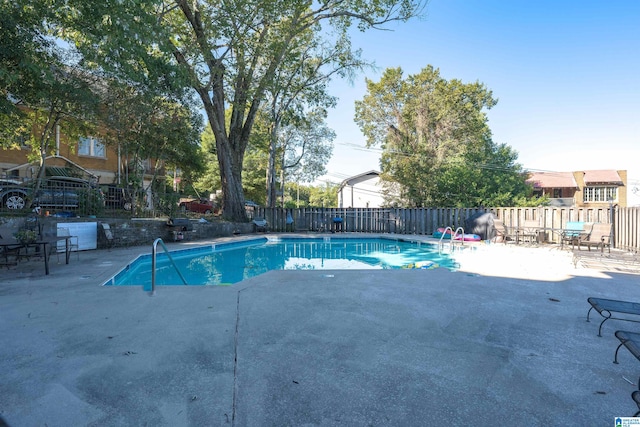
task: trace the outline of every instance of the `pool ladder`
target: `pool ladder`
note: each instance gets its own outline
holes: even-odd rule
[[[447,234],[447,231],[451,231],[450,236],[450,250],[452,253],[454,246],[456,243],[463,247],[464,243],[464,230],[462,227],[458,227],[454,233],[453,228],[449,226],[444,229],[442,236],[440,238],[438,247],[440,252],[442,252],[444,248],[444,238]],[[456,240],[455,237],[459,235],[461,240]]]
[[[186,280],[178,268],[170,254],[170,252],[161,238],[157,238],[153,243],[152,250],[152,255],[151,278],[151,290],[150,295],[155,295],[156,269],[156,265],[157,247],[159,243],[164,250],[166,254],[172,265],[182,280],[184,285],[188,285],[187,284]]]

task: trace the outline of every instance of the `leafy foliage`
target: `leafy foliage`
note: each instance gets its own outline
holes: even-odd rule
[[[12,146],[17,140],[17,136],[29,134],[29,129],[21,120],[24,114],[20,107],[40,98],[39,93],[44,89],[41,84],[50,79],[49,72],[51,65],[59,62],[50,40],[45,37],[42,19],[42,8],[29,4],[21,5],[14,1],[1,0],[0,5],[0,137],[0,144],[5,147]]]
[[[283,128],[280,136],[284,153],[284,161],[282,166],[288,178],[300,182],[310,182],[325,173],[325,165],[331,157],[333,150],[333,142],[336,133],[325,125],[326,111],[321,108],[308,113],[304,119],[298,121],[296,125],[290,125]]]
[[[386,204],[408,206],[506,206],[531,195],[531,188],[525,183],[526,174],[517,162],[517,154],[508,146],[493,143],[484,110],[492,108],[496,103],[491,92],[482,83],[464,83],[456,79],[448,81],[440,76],[439,70],[429,66],[419,73],[404,78],[401,68],[387,69],[378,83],[367,80],[368,91],[363,100],[356,102],[356,121],[367,138],[368,146],[382,145],[381,164]]]
[[[326,108],[335,107],[336,98],[327,94],[327,84],[335,74],[344,77],[366,67],[366,63],[360,59],[360,51],[352,52],[350,44],[344,36],[338,38],[335,42],[322,39],[318,32],[308,29],[298,39],[284,58],[265,94],[267,99],[263,108],[270,124],[269,166],[267,172],[267,206],[276,206],[276,173],[279,168],[283,179],[294,179],[299,181],[310,182],[324,173],[324,166],[331,154],[331,143],[334,137],[333,133],[324,126],[323,122],[326,117]]]
[[[108,72],[142,84],[164,87],[173,91],[189,87],[197,93],[214,135],[223,196],[224,215],[235,220],[246,220],[242,176],[244,156],[249,144],[251,132],[265,95],[288,54],[296,50],[299,42],[310,30],[336,36],[338,40],[347,40],[347,30],[355,22],[361,30],[378,27],[387,22],[407,20],[421,10],[421,3],[410,0],[330,0],[318,3],[305,0],[274,1],[270,0],[238,0],[226,2],[207,0],[164,2],[140,2],[69,0],[58,14],[65,27],[74,29],[65,33],[75,41],[87,58]],[[320,26],[325,23],[335,31],[327,31]],[[231,110],[230,121],[226,121],[226,108]]]
[[[184,185],[183,189],[189,193],[189,186],[193,186],[196,192],[203,195],[214,193],[221,188],[219,170],[216,153],[215,144],[215,140],[211,129],[207,126],[201,136],[201,144],[199,157],[202,157],[205,168],[202,173],[187,178],[182,181]]]
[[[337,207],[337,202],[338,198],[337,194],[339,186],[340,185],[328,183],[323,186],[311,186],[309,189],[309,206],[314,207],[323,207],[327,208],[332,207]]]

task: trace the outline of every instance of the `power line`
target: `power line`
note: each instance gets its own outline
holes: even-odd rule
[[[360,151],[373,152],[382,154],[386,153],[411,158],[419,156],[417,153],[409,153],[398,150],[385,150],[378,148],[368,147],[352,143],[343,142],[338,144]],[[535,173],[543,173],[549,176],[556,176],[560,177],[573,171],[559,171],[534,168],[527,168],[522,165],[522,172]],[[486,170],[505,171],[512,171],[511,167],[487,163],[482,163],[474,162],[471,163],[474,167]],[[635,182],[640,184],[640,181],[628,181],[628,183]],[[342,174],[347,179],[349,176]]]

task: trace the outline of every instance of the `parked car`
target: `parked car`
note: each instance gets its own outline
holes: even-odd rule
[[[48,177],[34,196],[32,202],[32,206],[38,206],[42,208],[67,209],[75,210],[81,208],[89,213],[94,212],[105,205],[105,200],[101,189],[95,184],[87,180],[72,177],[62,176]]]
[[[204,199],[195,199],[193,200],[183,201],[179,203],[179,206],[182,211],[187,211],[200,213],[205,214],[217,214],[219,210],[213,204],[210,200]]]
[[[129,211],[132,209],[133,202],[132,204],[133,199],[129,190],[125,188],[119,187],[116,185],[107,185],[101,187],[104,194],[105,200],[105,207],[109,209],[123,209]]]
[[[28,202],[29,188],[21,181],[17,179],[7,178],[0,178],[0,206],[6,209],[15,210],[19,210],[28,207]]]

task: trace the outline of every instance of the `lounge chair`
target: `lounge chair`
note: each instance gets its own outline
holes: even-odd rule
[[[268,224],[265,218],[255,218],[252,222],[254,226],[254,230],[255,232],[262,231],[266,232],[267,230]]]
[[[591,306],[587,315],[587,322],[590,322],[590,312],[594,309],[604,318],[600,324],[598,334],[598,336],[602,336],[601,332],[603,324],[609,319],[636,322],[640,322],[640,318],[636,319],[632,319],[628,317],[613,317],[614,312],[615,313],[633,316],[631,315],[640,316],[640,303],[625,301],[607,299],[590,297],[587,300]]]
[[[610,253],[610,249],[611,245],[610,242],[611,224],[603,223],[594,223],[591,230],[588,235],[580,237],[578,241],[578,248],[580,249],[581,246],[586,246],[590,252],[592,246],[596,247],[601,249],[601,252],[604,252],[604,247],[607,246]]]

